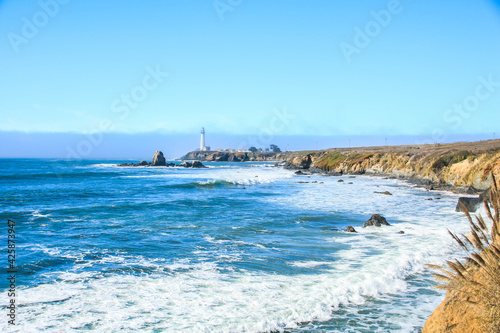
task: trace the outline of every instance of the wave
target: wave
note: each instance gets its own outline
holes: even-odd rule
[[[27,174],[18,174],[4,175],[0,175],[0,180],[27,180],[50,179],[73,179],[80,178],[99,177],[103,177],[116,176],[121,174],[117,172],[88,171],[85,172],[60,172],[62,173],[55,172],[49,173]]]

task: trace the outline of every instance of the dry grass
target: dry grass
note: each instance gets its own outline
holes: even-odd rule
[[[436,287],[454,292],[464,301],[481,309],[481,320],[484,324],[487,331],[492,332],[500,332],[500,200],[499,185],[493,175],[493,184],[490,190],[491,202],[491,208],[485,199],[484,204],[487,216],[486,220],[480,215],[472,217],[470,213],[463,207],[470,224],[470,232],[466,235],[459,236],[449,231],[453,239],[466,252],[465,261],[447,261],[445,266],[428,265],[432,268],[441,271],[433,274],[438,281],[443,282]]]

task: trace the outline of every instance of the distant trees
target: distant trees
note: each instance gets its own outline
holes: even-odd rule
[[[254,153],[258,152],[260,153],[265,151],[266,152],[272,152],[277,153],[281,152],[281,150],[277,145],[273,144],[272,144],[268,147],[270,148],[265,148],[264,150],[261,148],[257,148],[253,146],[247,149],[251,152]]]
[[[273,144],[270,145],[270,150],[273,152],[277,153],[281,152],[281,150],[277,145]]]

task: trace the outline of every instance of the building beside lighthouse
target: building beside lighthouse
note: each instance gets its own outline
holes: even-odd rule
[[[203,126],[201,130],[200,145],[200,151],[210,151],[210,146],[206,146],[205,143],[205,131]]]

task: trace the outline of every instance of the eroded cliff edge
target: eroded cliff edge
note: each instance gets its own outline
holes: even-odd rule
[[[367,174],[392,176],[416,181],[429,186],[433,185],[472,191],[483,191],[488,189],[492,182],[490,172],[500,168],[500,140],[491,140],[468,143],[459,143],[436,145],[395,146],[383,147],[343,148],[320,151],[300,152],[286,156],[285,168],[298,169],[335,174]]]

